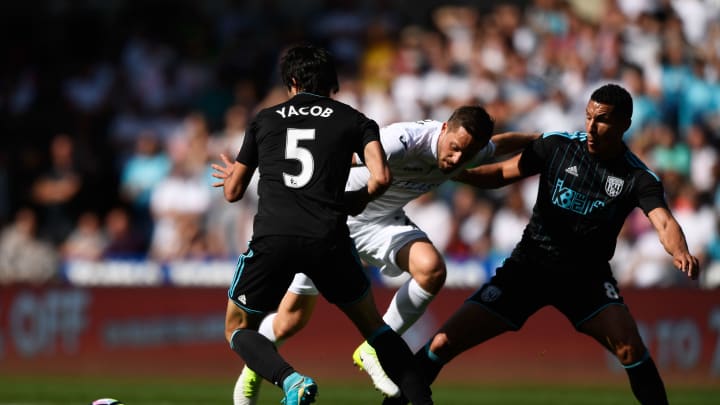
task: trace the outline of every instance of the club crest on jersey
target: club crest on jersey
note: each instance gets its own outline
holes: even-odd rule
[[[502,290],[496,286],[492,285],[487,285],[481,292],[480,298],[484,302],[492,302],[498,300],[502,294]]]
[[[605,190],[609,197],[615,197],[619,195],[623,188],[624,184],[624,180],[620,178],[612,176],[608,176],[605,186]]]

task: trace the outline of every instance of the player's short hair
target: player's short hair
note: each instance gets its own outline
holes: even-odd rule
[[[307,92],[325,96],[335,93],[339,90],[338,76],[333,58],[329,51],[320,47],[308,44],[303,44],[289,48],[283,56],[281,60],[281,76],[284,84],[289,90],[293,84],[293,79],[300,90]]]
[[[592,94],[590,99],[599,103],[615,106],[611,113],[622,119],[629,120],[631,119],[633,110],[633,102],[632,97],[626,89],[619,85],[610,83],[597,88]]]
[[[476,141],[482,141],[487,140],[491,137],[494,130],[494,120],[482,106],[463,106],[456,109],[449,118],[447,122],[449,129],[454,129],[462,126]]]

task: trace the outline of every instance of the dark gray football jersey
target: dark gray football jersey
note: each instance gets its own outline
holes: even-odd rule
[[[252,168],[257,167],[260,173],[258,188],[259,201],[254,223],[253,238],[268,235],[292,235],[314,237],[324,237],[339,230],[347,233],[346,216],[342,209],[345,186],[354,152],[362,156],[365,145],[374,140],[379,141],[379,130],[377,124],[352,107],[327,97],[301,92],[286,102],[260,111],[250,124],[246,132],[243,144],[236,160]]]
[[[559,261],[583,259],[608,261],[614,253],[617,237],[626,218],[635,207],[640,207],[646,214],[656,207],[667,207],[664,196],[664,190],[660,179],[628,149],[619,157],[608,160],[601,160],[589,153],[586,146],[587,136],[586,132],[549,132],[533,142],[524,151],[520,163],[524,173],[540,173],[540,183],[536,202],[531,219],[524,232],[521,241],[512,254],[526,254],[538,251]]]

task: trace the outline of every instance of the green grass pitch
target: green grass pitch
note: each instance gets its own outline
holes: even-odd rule
[[[126,405],[172,405],[176,404],[199,405],[231,404],[231,391],[235,380],[169,379],[142,378],[134,379],[72,378],[0,375],[0,405],[87,405],[94,399],[109,397],[123,400]],[[600,386],[520,384],[452,384],[439,382],[433,388],[435,402],[440,405],[458,405],[485,404],[502,405],[581,404],[596,405],[636,403],[627,386]],[[319,386],[319,397],[315,403],[333,405],[356,405],[381,404],[381,396],[367,384],[320,381]],[[669,387],[668,391],[671,403],[675,405],[707,405],[720,403],[720,386],[714,387]],[[260,405],[279,404],[281,397],[280,389],[265,382],[262,389]]]

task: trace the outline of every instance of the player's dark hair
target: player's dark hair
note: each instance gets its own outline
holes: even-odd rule
[[[494,120],[484,108],[480,106],[463,106],[456,109],[447,121],[449,129],[454,129],[462,126],[475,140],[485,140],[490,138],[494,130]]]
[[[289,90],[294,83],[301,91],[317,94],[324,96],[328,96],[332,93],[336,93],[339,89],[338,79],[335,64],[330,52],[323,48],[307,44],[303,44],[288,49],[281,60],[281,76],[284,84]]]
[[[590,98],[593,101],[600,103],[614,106],[613,113],[623,119],[631,119],[633,108],[633,101],[629,92],[624,88],[616,84],[605,84],[594,91]]]

